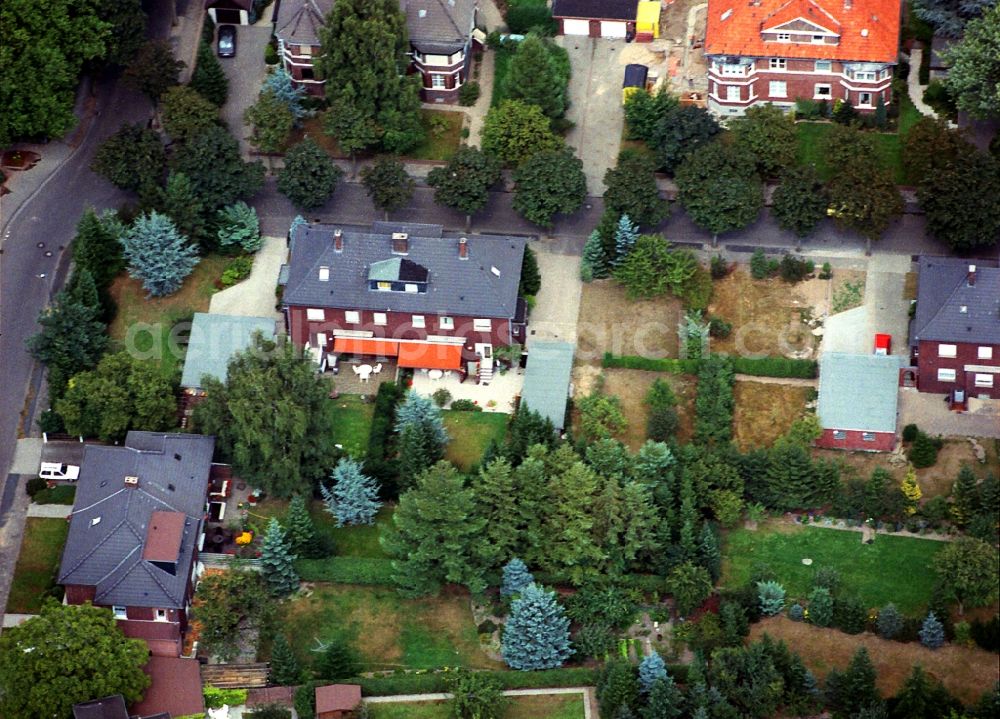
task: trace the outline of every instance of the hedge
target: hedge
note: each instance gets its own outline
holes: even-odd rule
[[[388,559],[379,558],[334,556],[320,559],[298,559],[295,565],[301,579],[305,581],[368,585],[394,585],[392,562]]]
[[[734,370],[737,374],[766,377],[814,379],[818,376],[818,363],[813,360],[778,357],[751,358],[747,357],[731,357]],[[650,358],[635,356],[617,356],[606,351],[601,364],[605,368],[620,368],[681,374],[697,374],[701,360],[691,360],[667,358]]]

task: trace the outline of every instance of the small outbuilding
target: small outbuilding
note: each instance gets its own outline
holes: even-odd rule
[[[551,421],[556,430],[561,431],[565,426],[565,417],[571,378],[575,345],[564,342],[535,342],[530,345],[520,405],[525,406]]]
[[[574,36],[587,36],[597,38],[624,39],[634,36],[636,29],[636,23],[638,0],[553,0],[552,13],[559,26],[558,34]]]
[[[896,355],[825,353],[820,358],[819,394],[817,412],[823,434],[814,443],[821,448],[872,451],[893,451],[897,440],[897,413],[899,373],[904,358]]]
[[[338,684],[317,687],[315,691],[316,719],[343,719],[361,704],[361,689],[360,685]]]
[[[274,339],[276,323],[273,318],[202,313],[194,313],[180,387],[193,392],[201,391],[205,376],[225,382],[227,376],[229,360],[236,354],[252,346],[254,335],[259,332],[267,339]]]
[[[649,67],[639,64],[628,64],[625,68],[623,87],[623,103],[627,101],[630,96],[636,92],[645,91],[649,72]]]

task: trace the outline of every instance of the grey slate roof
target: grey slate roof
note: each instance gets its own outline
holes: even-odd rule
[[[530,347],[522,392],[522,404],[551,420],[556,429],[562,430],[565,424],[565,414],[568,397],[574,352],[575,348],[573,344],[564,342],[533,342]]]
[[[275,330],[275,319],[261,317],[250,317],[203,313],[195,313],[193,320],[180,386],[188,388],[201,388],[204,374],[225,382],[229,360],[234,354],[251,346],[254,333],[260,331],[268,339],[273,337]]]
[[[168,608],[184,608],[187,583],[201,525],[215,441],[215,437],[189,434],[169,434],[132,431],[127,435],[124,446],[87,445],[78,483],[76,497],[58,579],[58,583],[96,587],[95,604]],[[172,574],[141,558],[150,518],[154,511],[175,511],[187,515],[176,572]],[[130,489],[123,481],[126,476],[138,476],[138,486]]]
[[[618,20],[635,20],[637,15],[638,0],[553,0],[552,13],[554,17],[584,18]]]
[[[411,44],[423,53],[450,54],[463,48],[468,40],[471,32],[476,10],[475,0],[401,0],[400,7],[406,14],[408,35]]]
[[[984,265],[982,261],[935,257],[921,257],[919,263],[918,292],[916,314],[910,330],[910,344],[915,345],[922,340],[995,344],[1000,344],[1000,269]],[[976,283],[970,287],[967,281],[969,264],[976,264]]]
[[[443,233],[441,226],[376,223],[370,232],[343,231],[343,252],[334,251],[333,233],[337,226],[330,224],[305,224],[297,227],[291,241],[288,280],[283,296],[283,303],[290,306],[448,315],[510,319],[516,314],[520,270],[525,244],[524,238],[489,235],[468,235],[468,259],[459,259],[459,234]],[[401,256],[392,254],[391,232],[409,232],[407,259],[426,268],[430,272],[427,293],[380,292],[368,289],[368,275],[373,264]],[[329,282],[318,279],[320,266],[329,267]],[[499,270],[499,276],[492,272],[493,266]]]
[[[905,358],[892,355],[824,353],[820,359],[819,393],[817,411],[822,428],[878,432],[896,432],[896,426],[899,370]]]
[[[298,45],[309,45],[316,46],[320,45],[320,29],[324,26],[326,17],[333,8],[333,0],[279,0],[279,4],[274,21],[275,35],[286,43]]]

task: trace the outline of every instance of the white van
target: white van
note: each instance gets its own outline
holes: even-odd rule
[[[42,479],[53,480],[77,481],[80,471],[80,467],[72,465],[50,462],[42,462],[39,475]]]

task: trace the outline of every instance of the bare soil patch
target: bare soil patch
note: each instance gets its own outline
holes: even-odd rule
[[[682,311],[680,302],[674,298],[666,297],[649,300],[631,301],[627,299],[624,288],[613,280],[599,280],[583,285],[578,328],[577,358],[583,362],[598,364],[605,351],[617,355],[635,355],[647,357],[677,357],[678,348],[677,327]]]
[[[803,416],[806,405],[815,395],[815,390],[809,387],[796,386],[748,381],[736,381],[734,388],[735,405],[734,422],[734,437],[739,448],[744,451],[757,447],[768,447],[789,429],[792,423]]]
[[[787,643],[792,651],[796,652],[819,679],[824,679],[831,669],[844,669],[859,646],[865,646],[878,674],[877,685],[883,696],[887,697],[897,694],[913,667],[918,662],[928,675],[942,682],[951,693],[966,704],[972,704],[1000,678],[996,656],[984,650],[948,645],[937,650],[930,650],[917,643],[902,643],[882,639],[872,634],[849,635],[834,629],[821,628],[779,616],[765,619],[751,627],[750,640],[758,640],[766,633]]]

